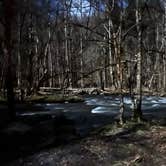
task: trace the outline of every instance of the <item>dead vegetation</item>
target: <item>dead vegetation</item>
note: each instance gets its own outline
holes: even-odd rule
[[[89,137],[79,141],[65,145],[54,148],[48,149],[28,157],[17,160],[8,165],[16,166],[22,165],[27,166],[31,165],[35,166],[42,165],[73,166],[120,166],[145,166],[149,165],[154,166],[164,166],[166,162],[166,130],[165,126],[153,125],[146,123],[137,124],[133,123],[129,123],[122,127],[115,125],[110,125],[103,128],[96,133],[93,132]]]

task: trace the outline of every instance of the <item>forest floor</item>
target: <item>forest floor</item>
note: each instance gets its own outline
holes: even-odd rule
[[[165,108],[160,111],[162,112],[160,114],[157,110],[158,120],[150,122],[142,123],[127,122],[124,126],[120,126],[112,121],[112,123],[101,128],[101,127],[92,131],[83,137],[75,133],[75,124],[70,120],[65,118],[59,114],[58,117],[53,119],[48,116],[41,116],[33,118],[19,119],[5,128],[0,130],[0,166],[11,166],[113,166],[138,166],[136,165],[145,166],[166,166],[166,120],[164,112],[165,112]],[[1,116],[2,113],[6,114],[6,109],[4,105],[1,105]],[[33,109],[28,104],[24,110],[24,111]],[[0,117],[0,121],[4,120],[5,115]],[[83,121],[79,120],[84,126],[86,118]],[[101,115],[98,115],[98,121],[102,119]],[[84,114],[90,115],[89,110]],[[36,111],[42,111],[39,107]],[[94,117],[89,120],[94,120]],[[34,99],[36,100],[36,95]],[[152,120],[150,116],[150,120]]]
[[[138,124],[131,122],[127,122],[123,127],[116,124],[110,125],[105,126],[99,129],[92,132],[88,137],[71,141],[70,143],[64,144],[57,146],[52,146],[48,148],[42,150],[26,157],[22,157],[5,165],[10,166],[113,166],[111,165],[118,166],[166,166],[166,128],[164,125],[160,125],[147,123],[142,123]]]

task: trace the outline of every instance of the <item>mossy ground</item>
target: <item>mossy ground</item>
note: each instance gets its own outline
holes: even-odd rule
[[[82,102],[84,101],[82,97],[73,95],[69,96],[59,95],[59,94],[57,95],[33,95],[26,98],[25,99],[23,102],[24,103],[62,103],[67,102],[71,103]],[[7,101],[4,97],[0,96],[0,104],[6,104],[7,102]],[[16,103],[20,103],[20,101],[16,100],[15,101]]]
[[[56,103],[71,102],[69,103],[74,102],[80,102],[84,101],[82,97],[76,96],[72,96],[56,95],[34,95],[29,97],[25,100],[28,102],[32,102],[33,104],[33,102],[37,103],[35,102],[46,103]]]

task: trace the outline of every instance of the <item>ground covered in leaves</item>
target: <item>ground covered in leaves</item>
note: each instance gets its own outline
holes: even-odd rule
[[[52,147],[41,151],[32,155],[22,158],[16,160],[5,165],[12,166],[113,166],[140,166],[162,166],[166,165],[166,127],[163,125],[154,125],[147,123],[136,124],[130,122],[122,127],[117,125],[108,125],[91,133],[88,137],[78,140],[72,142],[65,145],[61,145],[57,147]]]

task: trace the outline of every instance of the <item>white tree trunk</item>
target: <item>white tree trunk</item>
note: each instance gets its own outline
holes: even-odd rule
[[[142,117],[141,105],[142,103],[142,30],[141,23],[142,17],[141,8],[139,6],[139,0],[137,0],[136,3],[137,3],[136,14],[137,34],[138,32],[138,45],[137,62],[137,67],[136,84],[136,97],[134,101],[136,103],[133,105],[137,107],[132,111],[134,111],[133,118],[139,120],[139,122]]]
[[[166,1],[164,1],[164,7],[165,11],[164,18],[164,45],[165,53],[163,57],[163,90],[165,93],[166,87]]]
[[[53,75],[53,67],[52,60],[51,47],[50,43],[51,37],[50,26],[48,29],[48,41],[49,39],[48,48],[48,66],[50,78],[49,81],[49,87],[52,87],[53,80],[52,82],[53,78],[52,79]]]

